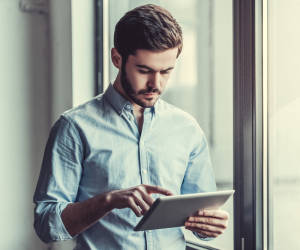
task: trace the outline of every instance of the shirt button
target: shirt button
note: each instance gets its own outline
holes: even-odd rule
[[[143,169],[143,173],[146,174],[147,174],[147,170],[145,169]]]
[[[125,107],[127,110],[131,110],[131,105],[130,104],[126,104]]]

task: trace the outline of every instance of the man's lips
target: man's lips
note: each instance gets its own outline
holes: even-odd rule
[[[142,95],[150,96],[159,95],[159,93],[157,92],[146,92],[141,94],[144,94]]]
[[[158,95],[158,93],[152,93],[154,92],[150,93],[144,93],[143,95],[148,98],[152,98]]]

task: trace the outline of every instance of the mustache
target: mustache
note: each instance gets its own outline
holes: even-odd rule
[[[137,93],[140,94],[145,94],[156,93],[161,94],[161,91],[159,89],[155,88],[150,88],[142,90],[141,90]]]

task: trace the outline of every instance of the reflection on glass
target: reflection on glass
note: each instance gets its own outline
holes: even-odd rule
[[[270,209],[270,218],[271,224],[270,231],[272,250],[277,250],[286,249],[293,250],[300,249],[299,234],[300,217],[297,212],[300,211],[300,170],[299,165],[300,141],[300,97],[299,56],[300,32],[298,27],[300,6],[299,1],[295,0],[287,1],[279,0],[277,1],[269,1],[269,57],[268,59],[269,63],[269,166],[271,174],[270,185],[271,190],[270,195],[271,200]]]
[[[232,49],[232,0],[221,0],[217,1],[209,0],[190,0],[186,1],[178,0],[151,1],[131,0],[110,0],[109,16],[110,28],[110,46],[113,46],[113,31],[116,23],[122,15],[130,9],[143,4],[150,3],[156,4],[167,8],[173,15],[182,27],[184,42],[182,54],[180,56],[165,93],[163,99],[181,108],[194,116],[204,131],[210,144],[211,154],[216,176],[217,184],[219,189],[232,189],[233,185],[233,88],[232,72],[233,68]],[[224,208],[231,214],[231,218],[229,227],[225,234],[208,244],[219,247],[223,249],[233,249],[233,200],[231,199]],[[110,70],[110,81],[113,82],[117,72],[111,63]],[[186,236],[189,240],[196,240],[192,234],[187,233]]]

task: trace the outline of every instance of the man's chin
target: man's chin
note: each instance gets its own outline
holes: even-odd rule
[[[158,99],[159,98],[145,98],[143,99],[138,99],[134,100],[135,103],[144,108],[150,108],[154,106]]]
[[[150,108],[154,106],[155,104],[155,102],[142,102],[144,103],[140,103],[139,105],[144,108]]]

